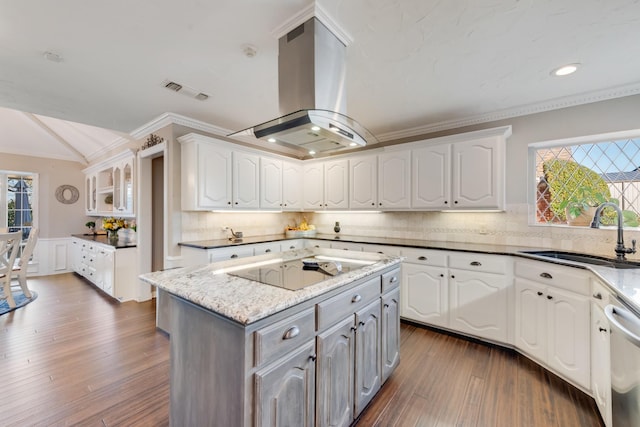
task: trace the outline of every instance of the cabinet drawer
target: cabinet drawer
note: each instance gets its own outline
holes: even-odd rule
[[[377,276],[354,288],[337,295],[317,304],[318,331],[328,327],[349,315],[354,313],[375,299],[380,297],[381,286],[380,283],[380,276]]]
[[[530,261],[518,260],[515,264],[515,274],[516,276],[532,280],[538,283],[568,290],[583,295],[589,295],[591,288],[589,274],[576,268],[570,267],[565,267],[541,261]]]
[[[255,365],[257,366],[275,359],[304,344],[315,336],[315,315],[314,308],[312,307],[292,317],[283,320],[261,329],[255,332]]]
[[[446,266],[447,252],[445,251],[423,249],[403,248],[401,251],[402,256],[406,258],[404,262],[410,263],[444,267]]]
[[[509,263],[509,260],[505,257],[498,255],[491,255],[463,252],[458,252],[454,253],[449,253],[449,267],[452,268],[502,274],[506,274]]]
[[[395,269],[391,271],[382,275],[382,293],[388,292],[387,291],[399,286],[400,282],[400,269]]]

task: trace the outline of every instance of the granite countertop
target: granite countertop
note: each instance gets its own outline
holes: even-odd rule
[[[110,246],[111,246],[117,249],[130,248],[134,248],[137,246],[136,242],[133,242],[122,239],[119,239],[115,244],[108,239],[106,234],[97,233],[99,234],[73,234],[72,237],[74,237],[85,240]]]
[[[244,325],[249,324],[349,283],[374,274],[391,266],[399,264],[403,258],[362,252],[360,253],[349,253],[348,258],[375,262],[354,270],[340,274],[316,284],[294,291],[226,274],[221,269],[247,264],[247,257],[205,265],[179,268],[140,275],[141,280]],[[345,258],[344,250],[313,248],[256,256],[251,258],[251,262],[257,262],[280,258],[284,261],[322,255]]]
[[[609,287],[613,294],[621,299],[640,316],[640,269],[618,269],[533,255],[526,252],[540,250],[549,250],[549,248],[530,247],[506,245],[435,241],[399,238],[371,237],[325,234],[319,234],[311,239],[368,244],[388,245],[415,248],[445,250],[516,256],[561,265],[589,270],[598,277]],[[203,249],[211,249],[234,246],[297,239],[299,238],[288,238],[283,234],[244,238],[241,242],[235,242],[227,239],[207,240],[192,242],[182,242],[180,245]]]

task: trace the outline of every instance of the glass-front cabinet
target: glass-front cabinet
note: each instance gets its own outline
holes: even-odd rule
[[[122,217],[135,217],[134,202],[134,175],[136,155],[132,150],[126,150],[118,155],[88,168],[84,170],[86,178],[86,215],[112,215]]]

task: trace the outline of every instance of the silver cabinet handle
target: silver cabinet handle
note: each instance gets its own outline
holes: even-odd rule
[[[283,340],[286,340],[291,339],[299,335],[300,331],[300,329],[296,326],[294,326],[290,328],[283,334]]]
[[[474,261],[469,264],[472,266],[479,266],[483,265],[481,263],[477,261]]]
[[[548,273],[544,272],[540,274],[540,277],[547,279],[551,279],[554,277]]]
[[[418,256],[418,260],[422,261],[426,261],[427,259],[428,258],[424,256],[420,256],[419,258]]]
[[[360,302],[362,299],[361,295],[359,294],[357,294],[353,296],[351,302],[354,303]]]
[[[624,319],[628,325],[632,325],[636,330],[640,325],[640,320],[633,314],[625,309],[611,305],[607,305],[604,310],[606,316],[610,323],[610,327],[623,335],[625,339],[637,347],[640,347],[640,337],[628,329],[615,318],[618,316]]]

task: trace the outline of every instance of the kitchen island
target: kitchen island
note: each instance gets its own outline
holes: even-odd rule
[[[171,323],[171,365],[170,396],[172,425],[262,426],[267,425],[350,425],[371,399],[399,363],[399,269],[401,258],[369,253],[346,254],[338,250],[314,248],[258,256],[205,265],[145,274],[140,278],[170,295]],[[296,291],[275,285],[274,274],[282,282],[296,282],[302,273],[298,263],[301,259],[344,265],[346,270],[334,276],[328,275]]]

